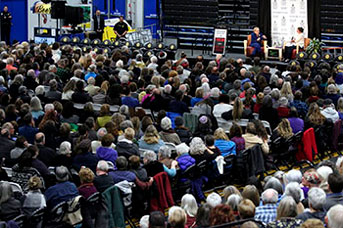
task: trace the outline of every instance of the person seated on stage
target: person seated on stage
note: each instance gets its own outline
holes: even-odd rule
[[[299,46],[299,48],[304,48],[304,40],[305,40],[303,32],[305,30],[301,27],[298,27],[297,29],[297,33],[295,37],[292,37],[292,39],[287,45],[286,43],[285,50],[285,61],[288,62],[292,57],[292,53],[294,49],[296,49],[297,46]]]
[[[254,47],[254,52],[253,50],[252,56],[255,56],[261,54],[262,52],[261,48],[263,45],[262,41],[266,39],[267,39],[267,37],[261,33],[260,34],[260,29],[257,27],[256,26],[253,30],[253,33],[251,35],[251,41],[250,46],[253,47]]]
[[[114,31],[117,36],[117,39],[119,39],[123,37],[124,38],[128,31],[128,26],[124,20],[123,16],[120,16],[119,18],[119,22],[116,23],[114,27]]]
[[[94,23],[94,30],[96,33],[96,38],[100,39],[101,41],[102,39],[102,38],[104,30],[105,25],[104,24],[104,19],[101,17],[100,12],[101,14],[100,10],[97,10],[95,15],[93,19]]]

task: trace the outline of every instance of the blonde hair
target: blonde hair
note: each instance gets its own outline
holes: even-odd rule
[[[284,118],[279,124],[277,129],[279,133],[282,138],[288,138],[292,136],[293,136],[292,128],[291,128],[289,120]]]
[[[187,219],[186,213],[185,212],[181,207],[177,206],[174,206],[169,209],[168,223],[173,227],[184,227],[186,223]]]
[[[234,102],[232,113],[233,120],[240,120],[242,116],[244,108],[243,103],[239,97],[237,97]]]
[[[221,139],[225,140],[229,140],[229,139],[225,132],[223,128],[217,128],[214,133],[214,136],[215,140]]]
[[[277,216],[276,220],[280,220],[282,218],[288,217],[292,217],[292,218],[297,216],[297,205],[295,201],[292,197],[288,196],[285,196],[281,201],[277,209]]]
[[[320,125],[324,124],[325,120],[326,120],[325,116],[321,114],[319,107],[316,103],[311,103],[311,105],[309,107],[308,114],[308,118],[310,121],[312,123],[316,125]]]
[[[148,144],[153,144],[158,143],[160,137],[157,131],[157,130],[154,125],[149,125],[146,129],[145,133],[143,137],[144,141]]]
[[[133,128],[129,127],[125,129],[124,134],[125,138],[129,140],[133,140],[134,136],[135,136],[135,132]]]
[[[79,172],[80,182],[83,183],[92,183],[94,179],[94,174],[92,170],[88,168],[81,168]]]
[[[324,228],[324,225],[322,221],[318,219],[308,219],[303,223],[301,224],[300,228]]]
[[[40,178],[36,176],[34,176],[30,178],[28,182],[28,186],[30,190],[34,190],[41,189],[42,187],[42,182]]]
[[[109,87],[109,82],[107,81],[103,81],[101,85],[100,90],[101,90],[105,91],[106,95]]]
[[[281,96],[284,96],[288,98],[290,94],[292,97],[293,95],[293,94],[290,82],[284,82],[284,84],[283,84],[280,92]]]

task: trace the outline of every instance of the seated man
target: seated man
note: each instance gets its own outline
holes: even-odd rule
[[[258,55],[262,53],[261,47],[263,46],[263,39],[267,39],[267,37],[261,33],[260,34],[260,29],[257,27],[255,27],[252,34],[251,35],[251,41],[250,46],[253,47],[254,47],[254,52],[253,50],[252,56],[254,56]]]
[[[77,188],[75,184],[69,181],[69,172],[67,168],[63,166],[60,166],[56,168],[55,172],[56,176],[57,184],[48,188],[45,193],[45,195],[47,203],[48,208],[52,209],[53,208],[57,205],[62,202],[68,201],[74,198],[79,195],[78,189]]]
[[[107,162],[103,160],[102,160],[98,162],[96,170],[96,175],[97,175],[94,179],[93,183],[97,190],[102,193],[103,192],[108,188],[114,185],[114,183],[112,177],[108,175],[108,171],[109,167]]]
[[[342,194],[343,186],[343,176],[338,173],[331,173],[328,178],[328,183],[330,192],[326,197],[326,201],[324,205],[324,211],[328,211],[331,207],[337,204],[343,205],[343,192]]]
[[[324,222],[325,217],[326,213],[323,211],[323,207],[325,203],[326,199],[326,195],[324,191],[320,188],[316,187],[314,187],[309,190],[308,195],[308,202],[309,208],[310,210],[303,213],[297,216],[296,218],[305,221],[309,219],[319,219]]]
[[[265,223],[265,224],[269,224],[268,223],[276,220],[277,212],[277,210],[278,192],[273,189],[267,189],[262,193],[261,197],[263,202],[263,205],[256,208],[255,215],[255,220],[261,221]]]

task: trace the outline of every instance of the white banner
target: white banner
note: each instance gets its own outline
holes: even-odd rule
[[[307,8],[308,0],[271,0],[271,30],[272,30],[271,34],[272,42],[273,46],[282,46],[285,41],[289,41],[296,36],[296,31],[298,27],[304,28],[304,36],[307,37],[308,31],[308,12]]]

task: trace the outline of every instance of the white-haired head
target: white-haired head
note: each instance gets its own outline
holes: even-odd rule
[[[333,171],[330,167],[326,166],[322,166],[317,169],[317,173],[322,177],[324,181],[327,181],[328,180],[328,176],[332,173],[333,173]]]
[[[181,206],[188,215],[192,217],[195,217],[197,213],[198,207],[196,200],[194,196],[190,194],[186,194],[182,197],[181,202]]]
[[[209,194],[206,199],[206,203],[210,205],[213,208],[220,204],[221,204],[222,200],[219,194],[212,192],[214,193]]]
[[[343,211],[343,206],[339,204],[335,205],[336,206],[331,207],[327,214],[328,223],[328,227],[331,228],[343,228],[343,215],[342,217]]]

